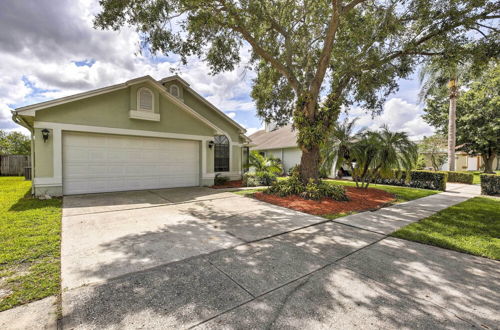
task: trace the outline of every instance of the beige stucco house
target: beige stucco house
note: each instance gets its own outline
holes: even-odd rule
[[[247,151],[249,139],[245,135],[246,130],[192,89],[189,84],[177,75],[157,81],[148,75],[119,84],[79,94],[16,109],[12,119],[32,132],[32,164],[33,194],[38,195],[60,195],[206,185],[212,185],[217,172],[234,179],[239,179],[242,173],[242,159]]]

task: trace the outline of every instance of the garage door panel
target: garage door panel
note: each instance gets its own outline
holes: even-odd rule
[[[110,135],[64,132],[63,137],[63,188],[65,194],[74,194],[100,192],[162,188],[199,185],[199,143],[195,141]]]

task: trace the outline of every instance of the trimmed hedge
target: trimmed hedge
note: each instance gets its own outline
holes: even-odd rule
[[[443,173],[431,171],[411,171],[411,175],[410,186],[413,187],[428,189],[432,189],[444,191],[446,190],[446,185],[448,178],[448,173]]]
[[[448,182],[471,184],[473,183],[474,175],[470,173],[459,172],[449,171],[440,171],[440,172],[449,174],[448,175]]]
[[[392,185],[401,186],[405,186],[424,189],[438,190],[445,191],[446,189],[446,184],[448,176],[447,172],[425,171],[410,171],[410,178],[407,178],[406,172],[398,171],[394,171],[393,175],[388,178],[379,178],[372,181],[375,183]]]
[[[490,174],[482,174],[480,175],[481,187],[481,194],[486,195],[500,195],[500,175]]]

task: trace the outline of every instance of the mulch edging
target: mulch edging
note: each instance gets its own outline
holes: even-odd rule
[[[298,196],[292,196],[282,197],[271,194],[266,194],[262,192],[258,192],[254,194],[255,198],[272,204],[315,215],[322,215],[338,213],[346,213],[354,211],[363,211],[376,209],[384,206],[396,200],[395,196],[385,191],[374,188],[363,189],[354,187],[345,187],[349,201],[338,201],[328,198],[318,201],[305,199]]]

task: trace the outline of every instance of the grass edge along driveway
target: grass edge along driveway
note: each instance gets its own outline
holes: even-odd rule
[[[0,311],[56,294],[60,292],[60,253],[61,231],[61,199],[39,200],[30,196],[31,182],[21,177],[0,177]]]
[[[500,198],[488,197],[476,197],[443,210],[429,217],[404,227],[391,234],[391,236],[408,240],[422,243],[493,259],[500,260]]]

